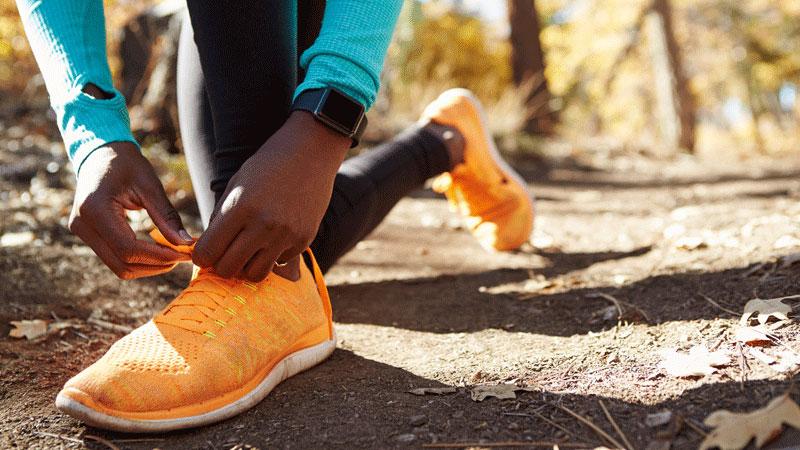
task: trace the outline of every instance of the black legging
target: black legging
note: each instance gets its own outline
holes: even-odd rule
[[[182,140],[193,185],[204,225],[208,225],[211,213],[230,179],[247,159],[285,122],[299,77],[298,60],[300,54],[312,44],[320,30],[325,2],[320,0],[223,2],[216,0],[188,0],[191,23],[184,21],[178,61],[178,103]],[[336,176],[331,201],[311,247],[323,271],[327,271],[336,261],[375,228],[402,197],[421,186],[427,179],[450,169],[449,157],[445,144],[436,134],[415,125],[392,141],[345,161]]]

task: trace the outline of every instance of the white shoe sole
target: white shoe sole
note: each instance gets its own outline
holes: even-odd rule
[[[59,394],[56,399],[56,407],[61,411],[84,422],[89,425],[99,428],[123,432],[140,433],[162,432],[195,427],[215,423],[237,415],[251,408],[260,402],[281,382],[301,372],[319,364],[329,357],[336,347],[336,335],[332,339],[298,351],[287,356],[277,364],[257,387],[236,401],[218,409],[194,416],[162,420],[139,420],[122,418],[106,414],[92,409],[77,401],[72,399],[65,395]]]

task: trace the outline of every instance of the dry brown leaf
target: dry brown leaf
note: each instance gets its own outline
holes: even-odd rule
[[[473,387],[471,391],[471,397],[473,401],[480,402],[489,397],[495,397],[499,399],[516,399],[516,391],[534,391],[534,388],[526,387],[520,387],[513,384],[499,384],[497,385],[481,385]]]
[[[38,319],[32,320],[11,321],[12,328],[9,333],[9,336],[16,338],[27,338],[28,340],[32,340],[47,334],[48,331],[47,322],[43,320]]]
[[[703,423],[715,429],[707,435],[700,448],[702,450],[718,447],[722,450],[736,450],[744,448],[754,437],[756,446],[760,448],[766,443],[775,439],[781,434],[783,423],[800,430],[800,408],[787,394],[774,399],[764,408],[748,413],[735,413],[725,410],[718,410],[709,415]]]
[[[429,394],[436,395],[442,395],[454,393],[458,390],[454,387],[424,387],[420,388],[417,388],[407,391],[412,394],[421,396]]]
[[[765,324],[771,316],[779,320],[788,320],[787,314],[792,311],[792,307],[783,303],[780,298],[775,299],[752,299],[745,305],[743,314],[740,320],[740,324],[746,325],[752,316],[757,313],[756,318],[760,324]]]
[[[674,350],[668,350],[661,352],[662,360],[660,366],[666,370],[670,375],[677,377],[688,377],[709,375],[715,372],[717,367],[729,364],[730,358],[727,352],[721,351],[710,352],[704,345],[696,345],[690,349],[688,353],[685,353]]]

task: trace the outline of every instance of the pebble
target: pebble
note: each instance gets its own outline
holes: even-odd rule
[[[410,425],[415,426],[420,426],[425,424],[428,420],[426,416],[424,415],[417,415],[410,417],[409,422]]]
[[[398,435],[395,439],[399,442],[408,443],[413,442],[416,438],[415,434],[407,433],[406,434],[402,434]]]

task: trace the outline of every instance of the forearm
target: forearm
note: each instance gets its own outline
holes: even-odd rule
[[[94,150],[110,142],[125,141],[136,143],[130,131],[130,125],[124,98],[113,86],[107,59],[103,6],[101,0],[17,0],[17,4],[28,39],[45,81],[67,151],[77,171],[84,160]],[[88,95],[82,91],[88,84],[93,84],[106,93],[111,94],[111,98],[101,99]]]
[[[316,41],[301,57],[301,65],[306,72],[305,79],[297,89],[294,96],[307,89],[333,87],[349,95],[369,108],[374,101],[379,87],[379,78],[387,50],[402,4],[402,0],[327,0],[322,28]]]

